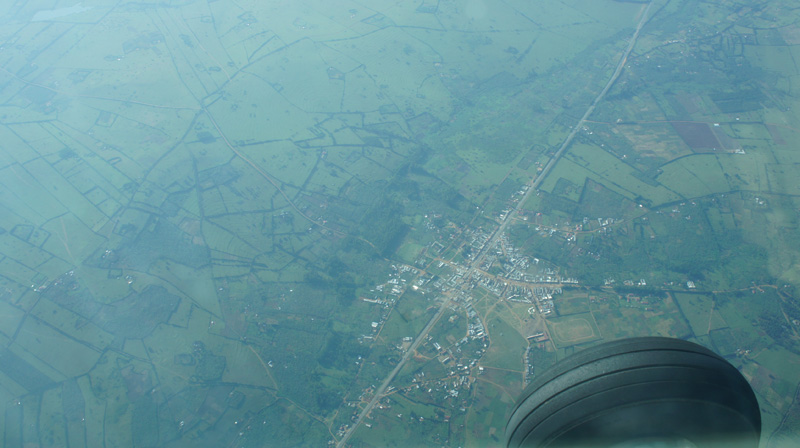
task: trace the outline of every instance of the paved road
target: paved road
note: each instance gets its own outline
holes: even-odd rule
[[[530,187],[520,200],[514,210],[506,215],[505,219],[492,235],[482,250],[469,266],[466,274],[463,278],[468,280],[486,253],[503,233],[513,214],[521,209],[529,195],[536,190],[552,168],[563,155],[575,136],[614,83],[622,71],[629,55],[633,48],[641,30],[647,20],[647,15],[652,3],[649,3],[643,12],[639,23],[614,73],[598,96],[594,100],[578,123],[574,127],[556,153],[548,162],[541,173],[529,183]],[[419,344],[425,339],[429,331],[443,314],[450,302],[449,298],[444,300],[436,314],[427,324],[409,347],[396,367],[392,370],[378,389],[374,392],[374,396],[336,445],[337,448],[343,447],[357,428],[382,397],[391,382],[414,353]]]
[[[636,29],[612,76],[607,83],[563,142],[556,153],[547,163],[540,174],[529,182],[529,188],[519,201],[513,211],[509,212],[503,221],[471,265],[469,274],[471,274],[474,266],[478,266],[487,251],[493,247],[497,239],[503,234],[508,223],[512,221],[511,217],[523,207],[530,194],[536,190],[559,160],[564,154],[577,133],[581,130],[584,124],[593,112],[596,106],[604,97],[616,81],[623,69],[629,55],[634,47],[642,28],[647,21],[648,13],[652,3],[649,3],[643,12]]]
[[[425,340],[427,334],[433,326],[441,317],[450,303],[449,297],[443,301],[438,311],[425,326],[406,351],[398,364],[390,373],[374,393],[373,397],[337,444],[337,448],[343,447],[352,434],[355,430],[383,396],[385,391],[391,382],[414,353],[421,342]]]

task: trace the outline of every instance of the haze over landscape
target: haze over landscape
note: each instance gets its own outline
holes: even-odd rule
[[[602,341],[648,334],[686,339],[713,349],[739,369],[754,388],[762,408],[764,448],[795,446],[800,438],[800,49],[800,10],[792,0],[704,2],[689,0],[394,0],[204,1],[138,2],[56,0],[0,3],[0,433],[4,447],[498,446],[511,408],[524,386],[555,361]]]

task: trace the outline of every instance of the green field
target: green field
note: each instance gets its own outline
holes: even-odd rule
[[[558,348],[562,348],[591,342],[601,338],[600,330],[598,328],[592,313],[584,313],[565,317],[553,318],[548,319],[548,328],[554,343]]]
[[[704,295],[675,293],[674,296],[680,308],[683,315],[689,323],[692,330],[695,336],[707,335],[711,331],[721,328],[727,327],[727,324],[720,314],[719,310],[715,310],[715,304],[713,298]]]

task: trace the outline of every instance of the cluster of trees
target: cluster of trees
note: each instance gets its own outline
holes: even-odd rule
[[[383,257],[389,257],[394,253],[410,228],[403,222],[402,218],[404,214],[404,210],[402,204],[391,198],[385,197],[375,203],[368,211],[361,222],[361,233],[364,238],[372,243],[379,254]]]
[[[342,306],[350,305],[357,297],[357,288],[364,285],[362,280],[360,283],[353,273],[353,270],[337,256],[333,256],[322,261],[321,266],[317,269],[308,271],[304,276],[304,283],[314,289],[319,290],[336,299],[337,303]]]
[[[357,285],[355,277],[350,272],[341,272],[336,275],[326,275],[317,271],[310,271],[304,275],[304,282],[315,289],[324,290],[338,302],[341,306],[346,306],[352,303],[356,298]]]
[[[306,331],[299,325],[294,328],[285,327],[282,322],[280,329],[273,334],[270,344],[261,348],[263,359],[272,361],[275,367],[271,371],[279,386],[279,394],[291,400],[311,412],[326,413],[325,409],[321,408],[317,396],[329,388],[323,383],[319,372],[317,359],[324,345],[325,337],[323,331]]]
[[[355,360],[360,356],[365,359],[370,353],[369,347],[362,344],[357,343],[352,335],[347,335],[333,331],[329,333],[327,342],[325,347],[317,359],[319,363],[322,367],[348,371],[356,368]]]

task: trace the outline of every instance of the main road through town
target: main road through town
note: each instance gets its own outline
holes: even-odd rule
[[[493,247],[498,239],[503,234],[508,223],[512,221],[511,217],[517,213],[524,205],[530,194],[537,190],[550,171],[564,154],[572,141],[596,107],[616,81],[622,71],[630,53],[634,47],[642,28],[647,21],[649,9],[653,3],[649,3],[641,14],[641,18],[627,47],[620,59],[615,71],[602,90],[593,101],[584,114],[563,142],[557,151],[538,175],[529,182],[529,188],[520,199],[515,208],[507,214],[502,222],[487,242],[471,264],[468,274],[471,274],[475,266],[479,266],[485,253]],[[468,278],[467,274],[463,278]]]
[[[496,241],[503,233],[508,223],[512,221],[511,216],[517,213],[522,207],[529,195],[538,188],[547,175],[566,151],[574,137],[615,82],[621,73],[645,23],[648,19],[648,13],[652,3],[648,3],[643,12],[634,33],[613,74],[605,86],[593,101],[577,124],[573,128],[554,155],[543,168],[542,172],[529,183],[529,188],[522,197],[513,211],[509,212],[479,253],[469,265],[467,272],[462,278],[468,281],[476,267],[478,267],[486,252],[495,245]],[[379,401],[392,381],[408,360],[412,357],[420,343],[425,340],[429,331],[441,317],[450,303],[450,299],[445,297],[438,311],[431,319],[417,336],[411,345],[405,352],[399,363],[387,376],[381,385],[374,391],[374,395],[336,445],[337,448],[343,447],[364,419]]]
[[[420,344],[426,337],[428,333],[433,326],[441,317],[447,308],[447,306],[450,302],[449,298],[445,298],[442,303],[438,311],[426,325],[405,352],[401,360],[393,370],[389,374],[384,381],[374,392],[373,397],[359,415],[354,423],[350,427],[337,444],[337,448],[342,447],[362,421],[374,407],[382,397],[391,382],[408,360],[413,355]]]

